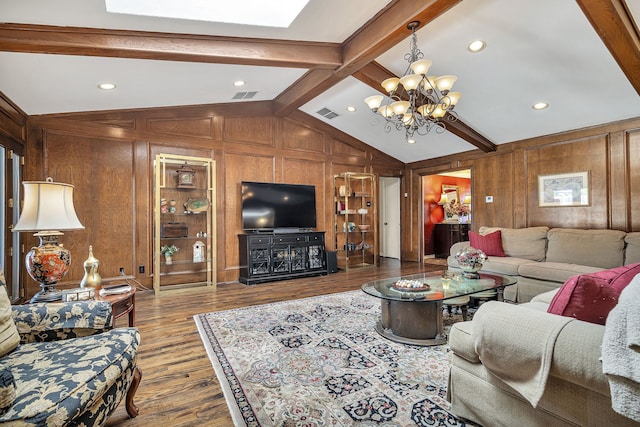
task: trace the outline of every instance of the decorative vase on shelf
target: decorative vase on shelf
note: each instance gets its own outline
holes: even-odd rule
[[[459,266],[463,271],[463,276],[467,278],[474,279],[480,278],[479,272],[483,266],[483,264],[487,259],[486,254],[481,250],[469,246],[460,250],[455,256]]]
[[[171,265],[172,263],[172,256],[168,255],[165,255],[165,264],[167,265]]]

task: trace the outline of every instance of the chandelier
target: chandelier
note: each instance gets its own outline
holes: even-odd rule
[[[412,31],[410,50],[404,57],[410,64],[401,78],[393,77],[382,81],[382,86],[389,96],[378,95],[370,96],[364,100],[374,114],[371,124],[377,124],[381,116],[385,121],[385,131],[390,132],[392,128],[399,130],[405,129],[407,143],[415,143],[414,134],[425,135],[434,129],[437,134],[445,131],[446,127],[444,121],[457,121],[457,115],[453,110],[461,96],[461,92],[450,92],[458,77],[452,75],[432,76],[426,75],[433,61],[424,58],[423,54],[417,46],[417,37],[415,31],[420,26],[420,21],[412,21],[406,27]]]

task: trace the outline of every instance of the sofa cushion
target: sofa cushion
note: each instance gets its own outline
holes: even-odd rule
[[[13,376],[8,368],[2,367],[4,368],[0,368],[0,413],[4,413],[13,403],[15,399],[16,395],[16,391],[15,382]]]
[[[529,262],[520,265],[518,269],[518,275],[531,278],[559,283],[563,283],[571,277],[577,275],[594,273],[602,270],[602,268],[583,265],[553,262],[539,262],[535,263]]]
[[[506,257],[502,247],[502,242],[501,231],[497,229],[497,231],[483,235],[469,230],[470,245],[475,248],[483,251],[488,256]]]
[[[0,357],[1,357],[14,350],[20,343],[20,338],[16,326],[12,317],[11,304],[3,281],[0,285]]]
[[[629,232],[625,237],[626,248],[625,251],[625,257],[624,264],[627,265],[640,262],[640,232]]]
[[[631,281],[635,275],[640,274],[640,263],[620,267],[595,273],[575,276],[566,281],[549,304],[548,312],[574,318],[585,321],[604,325],[609,312],[617,303],[619,294]]]
[[[531,263],[531,261],[527,259],[518,258],[512,257],[491,257],[484,263],[481,272],[490,273],[494,273],[514,276],[518,275],[519,268],[522,264]]]
[[[613,268],[623,265],[624,261],[624,249],[626,232],[608,229],[596,230],[568,229],[555,228],[547,232],[548,246],[546,260],[551,262],[570,263],[599,267],[606,269]]]
[[[17,395],[13,405],[4,414],[0,415],[0,424],[7,422],[44,425],[62,425],[60,421],[69,420],[76,417],[102,398],[109,389],[121,381],[122,373],[133,369],[140,338],[138,331],[134,328],[117,328],[98,335],[60,341],[23,344],[2,359],[2,365],[10,366],[16,382]]]
[[[547,231],[550,229],[544,226],[538,227],[532,227],[517,229],[494,227],[484,227],[479,228],[479,233],[485,235],[500,230],[502,239],[502,246],[504,251],[507,256],[527,259],[535,261],[544,261],[545,257]]]

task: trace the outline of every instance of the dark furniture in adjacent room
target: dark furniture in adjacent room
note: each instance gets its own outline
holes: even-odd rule
[[[469,224],[463,223],[436,223],[434,229],[433,235],[434,245],[434,253],[436,258],[448,258],[451,246],[454,244],[461,241],[468,241]]]

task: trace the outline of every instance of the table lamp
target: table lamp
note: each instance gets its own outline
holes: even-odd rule
[[[32,297],[31,302],[43,302],[61,299],[61,292],[54,287],[67,273],[71,259],[70,251],[57,242],[59,236],[64,234],[60,230],[71,230],[84,229],[76,214],[73,202],[73,185],[54,182],[50,177],[45,181],[23,181],[24,193],[24,205],[19,220],[12,230],[21,232],[36,231],[34,235],[40,239],[40,245],[31,249],[26,255],[25,259],[26,269],[31,278],[40,284],[42,289]]]

